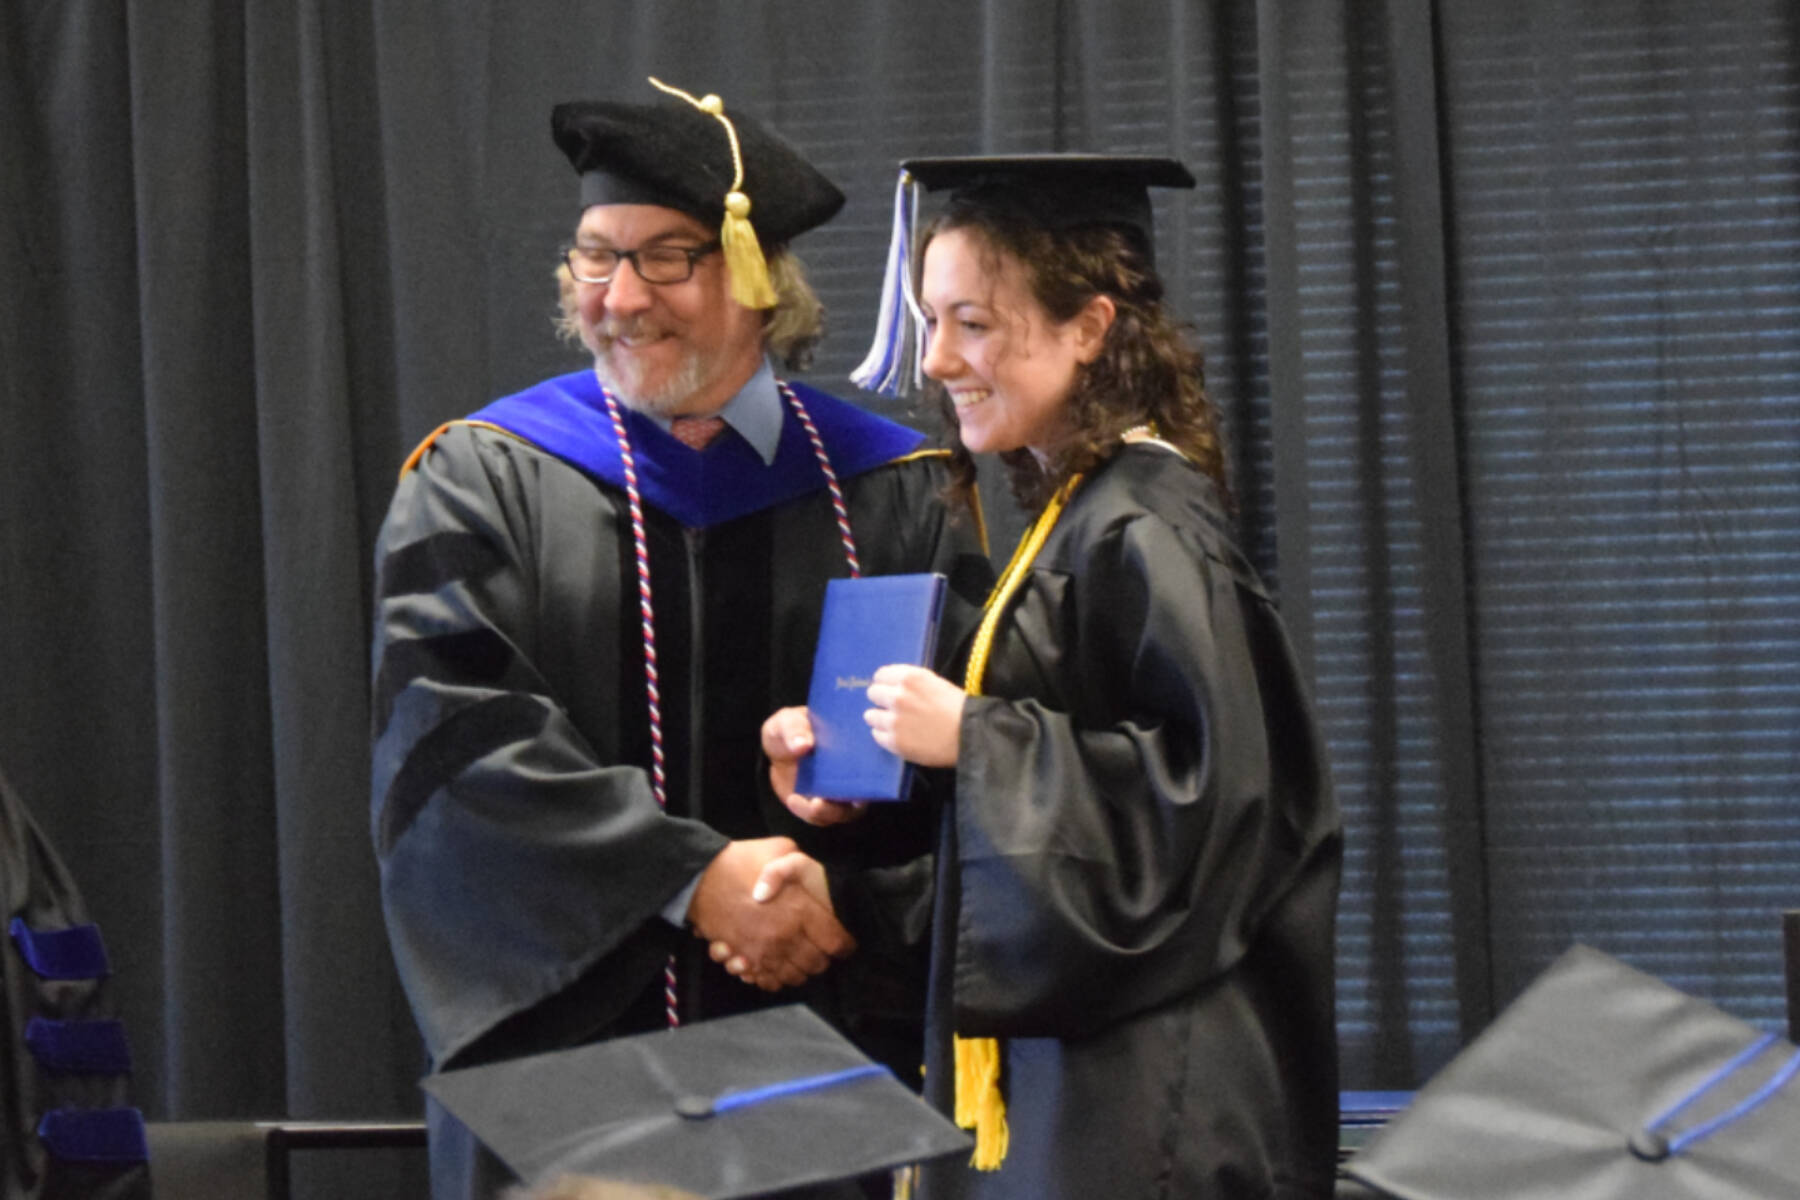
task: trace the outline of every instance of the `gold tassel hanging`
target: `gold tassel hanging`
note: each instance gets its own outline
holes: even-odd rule
[[[665,84],[654,76],[648,81],[661,91],[678,97],[718,119],[726,130],[734,165],[733,181],[723,200],[725,213],[720,235],[721,245],[730,276],[733,299],[748,309],[767,309],[776,306],[777,297],[770,279],[765,258],[754,228],[750,221],[751,200],[742,190],[744,171],[740,146],[734,125],[724,113],[722,100],[714,93],[698,99],[685,91]]]
[[[772,309],[778,300],[770,279],[765,258],[753,226],[748,219],[751,207],[749,198],[740,191],[732,190],[725,199],[725,217],[721,232],[721,243],[731,278],[733,298],[747,309]]]
[[[1000,1088],[1001,1058],[999,1042],[992,1038],[965,1038],[953,1034],[955,1078],[954,1120],[958,1127],[975,1131],[976,1143],[970,1166],[988,1172],[1000,1168],[1010,1145],[1004,1098]],[[972,696],[981,695],[981,682],[998,625],[1011,598],[1025,578],[1030,566],[1083,477],[1074,475],[1057,491],[1024,537],[988,599],[973,643],[965,676],[964,692]]]
[[[959,1127],[975,1131],[976,1141],[970,1165],[978,1170],[993,1171],[1001,1166],[1009,1147],[1009,1130],[999,1082],[1001,1061],[999,1042],[993,1038],[965,1038],[953,1035],[956,1082],[954,1121]]]

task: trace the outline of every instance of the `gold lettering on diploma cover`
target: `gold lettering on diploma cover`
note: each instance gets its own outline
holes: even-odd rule
[[[836,688],[840,690],[857,689],[867,689],[872,683],[872,678],[851,676],[850,677],[838,676],[836,680]]]

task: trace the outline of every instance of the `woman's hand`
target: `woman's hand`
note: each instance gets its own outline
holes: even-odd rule
[[[867,691],[868,699],[875,707],[864,713],[877,744],[913,763],[930,767],[954,766],[958,759],[960,724],[967,694],[959,687],[927,669],[913,665],[891,664],[877,670]]]
[[[808,711],[804,706],[779,709],[765,721],[761,731],[762,748],[770,763],[769,775],[771,788],[793,814],[813,826],[828,826],[842,823],[860,817],[867,806],[862,803],[844,803],[801,795],[794,792],[799,760],[812,751],[815,744]]]

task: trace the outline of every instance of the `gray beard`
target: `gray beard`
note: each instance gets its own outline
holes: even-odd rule
[[[655,389],[644,389],[643,385],[615,369],[612,360],[612,339],[597,330],[589,341],[589,349],[594,355],[594,373],[621,405],[652,417],[672,418],[693,394],[707,383],[706,362],[692,351],[682,355],[679,366]]]
[[[676,414],[682,406],[707,380],[704,365],[696,355],[685,355],[678,369],[668,376],[660,387],[646,390],[613,370],[610,355],[604,352],[596,352],[594,358],[596,374],[609,393],[630,409],[659,418],[669,418]]]

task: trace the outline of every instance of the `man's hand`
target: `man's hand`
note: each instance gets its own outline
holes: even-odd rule
[[[823,884],[823,868],[818,868],[819,889],[790,888],[766,901],[753,900],[752,893],[765,864],[788,855],[812,862],[786,837],[731,841],[704,870],[689,907],[688,918],[697,934],[717,946],[728,946],[738,968],[731,973],[769,992],[797,985],[825,970],[833,959],[845,957],[855,949],[855,942],[833,915]]]
[[[800,851],[796,850],[772,859],[764,864],[751,891],[752,900],[760,904],[771,903],[791,884],[795,893],[803,893],[827,910],[831,909],[828,885],[823,865]],[[723,940],[714,940],[708,949],[713,960],[722,964],[729,973],[744,979],[748,971],[748,962]]]
[[[828,826],[851,820],[861,815],[866,808],[864,803],[845,803],[801,795],[795,792],[799,760],[812,751],[815,744],[808,711],[804,706],[779,709],[765,721],[761,731],[762,748],[770,763],[770,784],[774,792],[794,815],[811,825]]]

